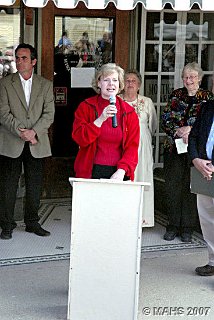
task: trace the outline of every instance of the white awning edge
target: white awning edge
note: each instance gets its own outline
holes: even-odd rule
[[[10,6],[14,4],[16,0],[0,0],[0,5],[6,6]]]
[[[29,7],[41,8],[47,5],[47,4],[49,0],[23,0],[24,4]]]
[[[142,4],[146,10],[151,11],[161,11],[166,4],[171,4],[172,8],[176,11],[189,11],[194,4],[198,4],[199,8],[204,11],[214,11],[214,0],[23,0],[24,4],[29,7],[42,8],[46,6],[49,1],[53,1],[56,7],[61,8],[68,9],[72,9],[76,8],[79,2],[83,2],[88,9],[105,9],[109,3],[113,3],[117,9],[122,10],[133,10],[139,2]],[[5,6],[10,6],[14,4],[16,0],[0,0],[0,5]]]

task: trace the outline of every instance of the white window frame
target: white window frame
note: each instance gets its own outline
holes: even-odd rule
[[[164,24],[160,23],[160,36],[158,40],[146,40],[147,16],[147,10],[142,8],[141,30],[140,67],[140,72],[143,76],[143,80],[140,92],[144,96],[144,86],[145,76],[150,75],[157,76],[158,80],[157,90],[157,101],[153,101],[157,112],[158,121],[158,125],[154,139],[154,167],[163,167],[163,163],[159,161],[160,153],[160,138],[166,135],[160,131],[160,124],[161,110],[167,104],[160,101],[161,87],[161,75],[170,75],[174,77],[174,80],[172,85],[174,89],[178,88],[183,86],[181,75],[182,70],[185,63],[185,45],[189,43],[198,45],[198,62],[201,66],[201,52],[203,44],[214,44],[214,41],[208,40],[204,40],[202,37],[202,31],[203,17],[205,13],[211,13],[209,12],[204,12],[198,9],[194,9],[187,12],[177,12],[172,9],[165,9],[160,12],[160,21],[163,21],[164,14],[165,12],[172,13],[176,13],[177,15],[178,26],[177,27],[176,37],[175,60],[175,70],[172,72],[162,72],[161,68],[162,66],[162,44],[171,44],[175,43],[175,41],[170,41],[163,40],[163,25]],[[186,24],[188,12],[200,14],[199,39],[195,41],[191,40],[189,41],[185,39],[182,35],[186,34]],[[145,60],[146,44],[154,44],[159,46],[158,72],[145,72]],[[203,71],[205,75],[212,75],[214,70]],[[210,90],[213,88],[209,88]]]

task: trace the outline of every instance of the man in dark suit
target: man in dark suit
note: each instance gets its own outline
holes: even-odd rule
[[[15,54],[17,73],[9,75],[0,80],[0,184],[0,226],[2,229],[0,236],[3,239],[12,239],[12,232],[16,225],[14,218],[14,210],[19,179],[23,164],[24,169],[26,190],[26,198],[24,220],[26,227],[25,231],[34,233],[39,236],[47,236],[51,234],[42,228],[39,223],[38,208],[39,210],[43,171],[43,159],[51,155],[50,141],[48,135],[48,130],[54,119],[54,104],[53,87],[52,82],[34,73],[34,67],[37,61],[37,52],[30,44],[21,44],[15,49]]]
[[[214,101],[209,101],[204,104],[199,115],[196,120],[190,133],[189,138],[188,151],[192,162],[197,170],[203,175],[204,179],[211,180],[214,170],[214,147]],[[207,276],[214,275],[214,198],[206,195],[201,194],[197,194],[197,204],[200,222],[203,235],[205,242],[206,240],[208,251],[209,257],[209,261],[207,265],[195,268],[196,273],[203,276]]]

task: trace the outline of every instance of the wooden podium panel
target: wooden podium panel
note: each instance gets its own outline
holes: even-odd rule
[[[70,182],[73,186],[72,215],[71,240],[71,250],[69,283],[68,320],[137,320],[140,260],[141,246],[141,223],[142,203],[144,188],[149,183],[119,182],[111,180],[80,179],[70,178]]]

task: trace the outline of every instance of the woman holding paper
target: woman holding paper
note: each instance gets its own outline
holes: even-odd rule
[[[162,121],[163,129],[168,136],[165,143],[164,162],[165,185],[166,195],[166,203],[168,218],[168,225],[164,235],[164,239],[169,241],[174,239],[177,235],[181,235],[181,241],[189,243],[192,239],[192,231],[195,223],[193,213],[196,209],[196,202],[195,195],[190,193],[190,169],[187,149],[188,137],[195,120],[199,113],[201,106],[204,101],[213,100],[214,96],[211,91],[201,89],[200,85],[203,75],[203,71],[195,61],[186,65],[183,69],[182,73],[183,87],[173,91],[166,107],[162,115]]]

